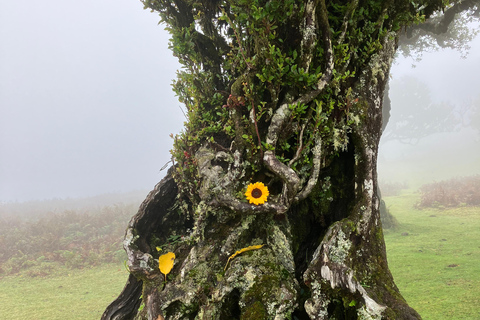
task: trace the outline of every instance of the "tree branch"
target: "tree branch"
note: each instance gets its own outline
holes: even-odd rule
[[[214,206],[221,205],[227,207],[233,211],[245,214],[246,213],[250,213],[254,214],[259,213],[267,213],[282,214],[287,211],[289,207],[284,204],[274,201],[269,201],[261,205],[255,205],[243,202],[225,193],[217,196],[210,204]]]
[[[282,179],[284,183],[282,194],[282,200],[288,207],[291,203],[291,202],[297,193],[299,189],[300,185],[300,179],[296,172],[292,169],[278,160],[273,150],[269,150],[264,153],[264,162],[268,169]]]
[[[302,126],[299,137],[299,146],[297,149],[297,151],[293,159],[291,159],[289,163],[289,167],[290,167],[299,159],[303,149],[303,137],[304,131],[306,127],[306,123],[305,122]]]
[[[319,2],[319,20],[322,32],[326,58],[326,67],[324,73],[317,83],[317,88],[301,96],[291,104],[287,103],[283,103],[276,111],[272,118],[271,122],[269,126],[266,141],[275,150],[279,135],[286,121],[290,116],[292,112],[291,105],[305,104],[309,103],[322,92],[331,79],[334,67],[333,54],[330,26],[329,26],[327,9],[324,0]],[[277,159],[274,151],[269,150],[264,153],[264,161],[270,171],[277,175],[284,181],[283,202],[289,205],[298,193],[300,185],[300,179],[294,170],[282,163]],[[303,198],[313,189],[309,187],[302,195]]]
[[[339,37],[338,43],[340,44],[344,44],[343,43],[348,26],[348,24],[352,14],[353,14],[358,5],[359,0],[354,0],[349,4],[349,8],[348,8],[344,17],[343,24],[342,23],[341,33]]]
[[[438,22],[430,21],[425,22],[420,24],[411,26],[407,30],[407,39],[414,37],[413,32],[419,30],[427,32],[431,34],[438,35],[443,34],[447,32],[450,25],[453,22],[456,15],[461,12],[466,11],[480,5],[480,0],[466,0],[454,4],[453,6],[444,11],[442,18]]]
[[[317,133],[315,137],[315,145],[312,152],[313,154],[313,164],[312,171],[310,175],[309,179],[303,190],[295,196],[294,201],[297,202],[305,199],[311,192],[315,186],[317,182],[319,176],[321,165],[322,145],[322,141],[319,133]]]
[[[315,10],[317,5],[318,0],[309,0],[305,5],[304,21],[302,27],[303,33],[302,38],[301,49],[302,47],[303,68],[308,71],[310,64],[312,60],[317,40],[317,25],[316,14]]]

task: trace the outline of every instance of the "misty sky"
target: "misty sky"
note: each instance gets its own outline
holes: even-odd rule
[[[380,181],[405,183],[409,187],[417,187],[422,184],[456,177],[480,174],[480,143],[479,128],[470,126],[460,126],[452,132],[438,133],[421,139],[412,144],[401,143],[397,141],[381,141],[379,152],[378,169]],[[392,91],[397,91],[402,89],[394,86],[404,77],[415,79],[427,85],[430,92],[430,97],[433,104],[446,103],[454,107],[471,106],[472,102],[480,103],[480,42],[480,35],[470,43],[471,47],[466,58],[462,58],[461,54],[455,50],[447,49],[436,52],[426,53],[420,62],[416,62],[411,58],[398,57],[391,70],[391,97],[393,96]],[[392,108],[390,126],[394,123],[404,101],[392,100]]]
[[[179,103],[172,92],[170,85],[178,67],[177,62],[168,49],[168,35],[158,23],[158,15],[146,11],[138,0],[52,0],[0,1],[0,201],[4,201],[94,195],[100,193],[152,188],[164,173],[158,171],[170,158],[169,152],[172,142],[168,134],[180,132],[184,119],[179,109]]]
[[[158,15],[144,10],[140,1],[130,0],[25,0],[25,1],[0,1],[0,202],[87,196],[111,192],[121,192],[139,189],[151,190],[164,174],[160,169],[170,158],[171,139],[169,135],[180,131],[185,120],[170,86],[178,65],[168,49],[168,35],[158,23]],[[399,59],[400,63],[393,67],[393,78],[413,74],[429,85],[436,99],[462,100],[478,96],[480,85],[480,41],[477,36],[467,59],[461,59],[458,53],[449,51],[426,56],[413,70],[411,60]]]

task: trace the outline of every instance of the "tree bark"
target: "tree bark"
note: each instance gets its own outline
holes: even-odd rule
[[[396,44],[394,35],[385,37],[381,49],[372,58],[369,64],[353,87],[358,98],[356,116],[361,118],[348,135],[348,147],[323,166],[315,187],[308,197],[292,205],[284,212],[277,212],[273,209],[262,212],[248,211],[242,212],[228,206],[219,206],[213,201],[201,200],[193,216],[179,214],[179,207],[188,203],[178,197],[177,185],[172,177],[173,168],[148,196],[128,226],[124,243],[128,256],[128,265],[131,275],[124,291],[106,310],[102,319],[349,319],[420,319],[419,315],[407,305],[395,285],[388,267],[379,213],[376,166],[378,147],[382,126],[382,99]],[[200,189],[210,190],[222,181],[217,177],[226,177],[236,158],[206,146],[196,155],[203,178]],[[163,243],[165,251],[173,251],[176,255],[175,264],[165,283],[163,274],[159,271],[155,247]],[[264,245],[259,249],[247,251],[228,260],[236,251],[253,245]],[[183,236],[181,241],[169,243],[172,235]]]
[[[379,141],[382,130],[382,101],[400,30],[406,24],[420,20],[421,14],[439,9],[443,2],[429,1],[422,5],[407,1],[346,1],[341,3],[321,0],[292,1],[238,0],[225,1],[143,0],[145,6],[159,12],[172,35],[172,50],[184,66],[173,88],[189,111],[185,132],[177,136],[172,152],[175,163],[167,175],[147,197],[129,224],[124,243],[131,275],[123,292],[106,310],[102,319],[275,319],[421,319],[417,312],[408,306],[395,285],[388,267],[379,211],[380,204],[376,167]],[[253,204],[245,201],[245,187],[255,181],[264,183],[269,189],[268,200]],[[175,253],[173,270],[159,269],[158,257],[167,252]]]

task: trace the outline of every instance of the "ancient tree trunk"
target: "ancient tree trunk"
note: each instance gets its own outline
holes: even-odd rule
[[[149,195],[128,227],[125,243],[131,275],[124,293],[106,310],[104,319],[296,319],[419,319],[418,314],[405,303],[394,283],[388,268],[379,213],[376,172],[377,148],[381,130],[381,99],[394,49],[394,39],[386,40],[382,49],[371,62],[371,68],[363,74],[355,88],[357,95],[364,101],[361,109],[362,123],[351,132],[348,148],[321,170],[320,183],[308,198],[290,207],[286,214],[266,213],[239,213],[228,208],[220,208],[201,202],[192,218],[179,213],[178,207],[182,205],[177,199],[177,187],[170,173]],[[176,253],[175,265],[165,285],[156,260],[155,245],[166,244],[167,249]],[[204,165],[211,170],[221,170],[233,164],[233,160],[214,150],[205,148],[203,152]],[[229,256],[242,248],[261,244],[265,246],[238,256],[227,264]],[[179,243],[167,244],[171,235],[182,235]],[[140,300],[139,289],[142,285],[143,294]],[[138,310],[140,302],[144,307]]]
[[[173,152],[175,163],[167,175],[148,196],[128,226],[124,243],[131,275],[123,292],[106,310],[103,319],[420,319],[419,315],[407,305],[395,285],[388,268],[380,218],[376,168],[378,145],[382,128],[382,99],[396,47],[397,32],[403,22],[414,20],[417,8],[411,7],[410,1],[347,1],[342,4],[325,1],[271,1],[249,0],[223,1],[152,1],[143,2],[160,13],[172,33],[172,49],[186,67],[180,74],[174,89],[187,107],[189,119],[184,133],[176,138]],[[244,190],[252,182],[263,182],[270,192],[267,200],[263,199],[265,188],[250,194],[258,203],[247,203]],[[175,253],[174,268],[165,275],[159,271],[158,257],[167,252]],[[417,10],[431,10],[430,5]]]

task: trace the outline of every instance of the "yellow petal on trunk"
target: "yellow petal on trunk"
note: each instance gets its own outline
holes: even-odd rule
[[[255,245],[251,246],[241,249],[237,251],[229,257],[225,266],[224,271],[226,270],[228,265],[230,261],[238,255],[244,252],[254,250],[259,249],[263,247],[263,245]]]
[[[169,252],[165,254],[160,256],[158,260],[159,262],[159,268],[161,272],[162,273],[166,276],[171,270],[173,267],[175,258],[175,254],[173,252]]]

